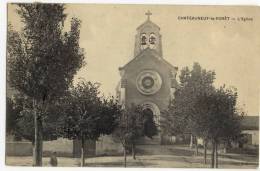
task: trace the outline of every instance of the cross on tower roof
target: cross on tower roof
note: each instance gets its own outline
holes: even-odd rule
[[[152,15],[152,14],[149,10],[144,14],[147,15],[148,18],[146,19],[150,20],[150,15]]]

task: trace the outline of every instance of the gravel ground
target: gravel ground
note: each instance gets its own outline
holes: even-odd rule
[[[190,149],[186,147],[160,146],[155,147],[154,145],[148,146],[138,147],[138,149],[142,149],[142,151],[138,150],[136,160],[133,160],[130,154],[127,158],[127,167],[152,167],[156,168],[160,167],[167,168],[209,168],[210,164],[210,155],[208,155],[207,165],[202,164],[204,160],[202,155],[194,156],[194,152]],[[223,154],[219,156],[219,168],[258,168],[258,156],[252,156],[228,154],[224,155]],[[124,167],[124,160],[123,156],[106,156],[104,157],[97,157],[87,158],[86,161],[87,166],[92,167]],[[6,165],[17,166],[32,166],[32,157],[22,157],[6,156]],[[58,166],[66,167],[67,166],[71,167],[75,167],[80,165],[80,159],[78,158],[58,157]],[[43,158],[43,166],[49,166],[49,158]],[[142,155],[139,154],[142,153]]]

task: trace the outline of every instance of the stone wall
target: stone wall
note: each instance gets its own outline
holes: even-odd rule
[[[73,141],[71,140],[65,139],[63,138],[59,138],[59,139],[51,141],[44,141],[43,144],[43,155],[46,156],[50,156],[51,153],[55,151],[55,153],[56,151],[58,156],[69,157],[73,157]]]
[[[116,142],[112,137],[112,136],[107,135],[105,136],[100,137],[98,141],[96,143],[96,154],[97,156],[108,155],[122,155],[123,153],[123,148],[120,142]]]
[[[6,155],[9,156],[32,156],[33,152],[32,143],[30,142],[14,141],[12,142],[6,142]]]
[[[43,156],[50,156],[50,154],[54,151],[56,151],[58,156],[68,157],[72,157],[73,155],[73,141],[71,140],[61,138],[56,140],[50,141],[44,141],[43,144]],[[32,156],[33,152],[33,147],[31,142],[27,141],[8,141],[10,142],[6,142],[6,155],[9,156]]]

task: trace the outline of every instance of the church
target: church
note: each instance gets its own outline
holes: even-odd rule
[[[159,127],[161,118],[161,111],[165,110],[168,108],[170,100],[174,98],[174,93],[178,85],[176,80],[176,76],[178,68],[172,65],[164,59],[163,55],[162,42],[162,36],[160,33],[160,27],[151,21],[151,17],[152,13],[149,11],[144,14],[148,16],[147,17],[146,21],[137,27],[135,38],[134,55],[132,59],[122,67],[119,67],[119,71],[121,79],[116,89],[117,96],[122,106],[126,108],[133,104],[141,106],[152,113],[155,124]],[[151,142],[157,144],[162,144],[162,136],[159,132],[155,139],[153,137],[153,142],[148,140],[145,142],[147,143]]]

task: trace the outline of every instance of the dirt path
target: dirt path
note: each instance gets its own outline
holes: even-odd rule
[[[160,167],[173,168],[210,168],[210,155],[208,156],[207,165],[204,165],[203,155],[194,156],[194,151],[187,147],[179,146],[157,146],[153,145],[147,146],[138,146],[136,160],[133,160],[130,154],[127,158],[127,167],[151,167],[156,168]],[[219,159],[219,168],[254,168],[258,167],[258,163],[256,158],[244,158],[243,155],[238,155],[234,158],[230,157],[220,156]],[[102,157],[94,157],[86,159],[87,166],[92,167],[124,167],[124,163],[123,156],[106,156]],[[6,157],[6,165],[19,166],[32,166],[32,157]],[[59,166],[69,166],[71,167],[80,165],[80,158],[74,158],[58,157]],[[50,158],[43,158],[43,166],[49,166],[48,162]]]

